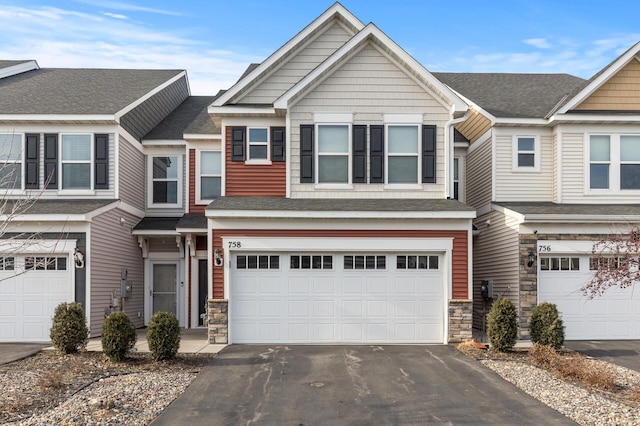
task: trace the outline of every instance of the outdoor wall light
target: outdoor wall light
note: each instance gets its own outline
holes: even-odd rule
[[[74,255],[73,255],[76,268],[80,268],[78,269],[84,268],[84,255],[80,250],[79,248],[75,248],[74,251]]]
[[[222,251],[220,248],[216,248],[214,251],[214,262],[216,266],[222,266],[223,264]]]
[[[536,258],[536,255],[533,250],[529,250],[528,253],[528,264],[527,262],[528,267],[532,267],[535,262]]]

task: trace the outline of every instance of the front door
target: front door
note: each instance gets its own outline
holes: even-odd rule
[[[206,314],[206,308],[208,292],[207,290],[208,280],[208,259],[199,259],[199,285],[198,298],[199,320],[199,325],[204,327],[204,314]]]
[[[152,313],[161,311],[173,313],[177,316],[177,279],[178,267],[177,263],[156,263],[152,265],[153,270],[152,275],[153,279],[152,286]]]

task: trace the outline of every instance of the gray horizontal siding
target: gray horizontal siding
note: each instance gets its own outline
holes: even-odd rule
[[[120,172],[119,187],[119,196],[122,201],[143,211],[145,207],[145,158],[144,154],[134,147],[127,141],[120,137],[119,164]]]

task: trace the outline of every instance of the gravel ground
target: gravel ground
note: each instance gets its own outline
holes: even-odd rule
[[[586,389],[581,386],[556,378],[549,372],[522,361],[508,360],[495,360],[485,359],[480,362],[497,373],[502,377],[527,393],[581,425],[640,425],[640,406],[630,401],[625,401],[629,396],[626,392],[621,392],[616,394]],[[601,368],[610,368],[616,377],[616,383],[623,389],[640,388],[640,373],[600,361],[592,361],[601,364]]]
[[[211,356],[178,354],[176,360],[169,362],[154,362],[148,354],[133,354],[126,362],[116,363],[108,361],[101,353],[86,352],[74,355],[60,355],[52,351],[43,351],[35,356],[0,367],[0,424],[27,425],[147,425],[188,387],[202,367],[207,364]]]

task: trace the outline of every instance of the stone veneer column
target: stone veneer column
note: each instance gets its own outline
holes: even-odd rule
[[[534,234],[521,234],[519,241],[519,294],[518,307],[519,339],[524,340],[530,339],[530,321],[533,310],[537,304],[537,289],[538,285],[537,272],[538,269],[537,248],[538,237]],[[528,265],[528,261],[530,250],[536,255],[536,260],[530,268]]]
[[[460,342],[472,338],[473,304],[472,300],[449,300],[448,311],[449,330],[448,333],[448,343],[454,343]]]
[[[208,339],[209,343],[224,344],[228,343],[228,300],[224,299],[210,299],[208,302]]]

